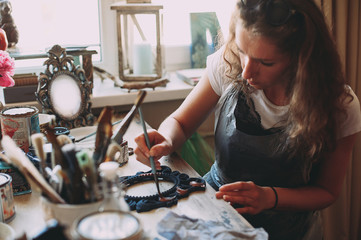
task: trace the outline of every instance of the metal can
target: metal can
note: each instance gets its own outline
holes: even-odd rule
[[[8,107],[1,110],[1,131],[2,135],[7,135],[11,137],[16,143],[20,148],[26,152],[28,152],[31,145],[31,135],[35,133],[39,133],[40,132],[38,112],[39,112],[37,108],[32,106],[17,106],[13,107]]]
[[[12,179],[10,175],[4,173],[0,173],[0,196],[2,204],[3,214],[5,222],[10,222],[15,216],[15,209],[13,193],[12,186]]]
[[[4,223],[5,221],[3,208],[2,199],[0,196],[0,223]]]
[[[8,164],[1,159],[0,160],[0,173],[4,173],[9,175],[11,177],[12,181],[13,195],[15,196],[30,193],[31,191],[31,186],[24,176],[17,168],[13,166]]]

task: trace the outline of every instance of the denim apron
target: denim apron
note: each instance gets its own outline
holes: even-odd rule
[[[239,181],[252,181],[256,184],[262,186],[269,186],[291,188],[306,186],[308,178],[303,176],[303,161],[297,157],[289,159],[287,152],[278,147],[281,140],[282,128],[263,129],[260,116],[255,110],[253,103],[249,107],[242,92],[236,87],[231,87],[224,96],[221,97],[219,104],[220,104],[219,115],[215,131],[216,160],[211,169],[204,177],[211,186],[217,189],[224,184]],[[296,212],[286,211],[266,210],[256,215],[242,215],[255,227],[263,227],[268,233],[271,239],[283,240],[312,239],[322,239],[322,237],[310,237],[309,230],[319,217],[319,213],[308,211]],[[321,234],[322,230],[317,224],[316,232]]]

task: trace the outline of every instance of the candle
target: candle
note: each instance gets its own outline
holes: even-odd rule
[[[149,43],[143,42],[145,43],[138,43],[133,46],[133,71],[134,75],[151,74],[152,74],[153,70],[153,66],[152,51],[150,43]]]

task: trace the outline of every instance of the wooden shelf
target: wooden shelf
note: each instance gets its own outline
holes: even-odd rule
[[[106,106],[123,106],[132,105],[134,102],[138,93],[135,89],[128,92],[128,89],[122,89],[119,87],[115,87],[113,81],[107,79],[102,82],[101,79],[95,76],[93,81],[94,83],[93,92],[91,96],[92,108],[100,108]],[[171,73],[169,79],[170,80],[166,87],[156,87],[154,90],[149,88],[144,90],[148,91],[144,103],[160,102],[167,101],[176,100],[180,100],[184,99],[190,92],[194,87],[179,79],[175,74],[176,73]],[[6,103],[4,100],[3,91],[0,90],[0,101],[6,106],[32,105],[40,109],[42,108],[37,101],[26,102],[10,103]]]

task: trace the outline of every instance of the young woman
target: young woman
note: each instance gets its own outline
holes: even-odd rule
[[[322,239],[322,229],[318,211],[332,204],[339,195],[354,144],[356,135],[361,129],[361,117],[359,101],[344,79],[341,62],[323,15],[313,0],[239,0],[232,15],[229,38],[225,45],[207,59],[207,72],[178,109],[162,123],[157,131],[150,131],[149,136],[153,146],[149,152],[146,146],[143,135],[136,138],[138,146],[135,152],[138,160],[149,165],[149,156],[153,156],[157,160],[179,148],[211,112],[215,111],[216,120],[215,131],[216,160],[209,173],[204,176],[208,183],[217,190],[216,197],[231,203],[254,227],[262,227],[269,233],[270,239]]]

